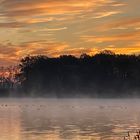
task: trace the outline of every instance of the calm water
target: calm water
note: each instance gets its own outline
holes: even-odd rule
[[[117,100],[103,99],[98,100],[92,99],[34,99],[0,99],[0,140],[122,140],[127,131],[134,131],[140,128],[140,100],[131,99],[115,99]]]

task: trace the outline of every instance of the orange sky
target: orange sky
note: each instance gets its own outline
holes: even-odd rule
[[[101,50],[105,49],[109,49],[117,53],[136,54],[140,53],[140,0],[0,0],[0,66],[12,65],[17,63],[21,57],[25,56],[29,54],[44,54],[50,56],[56,56],[64,54],[68,54],[79,55],[83,53],[93,54]]]

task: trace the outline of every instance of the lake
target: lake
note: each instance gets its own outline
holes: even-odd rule
[[[32,98],[27,99],[27,98],[22,99],[10,98],[0,98],[0,140],[123,140],[124,135],[127,135],[127,131],[134,132],[140,128],[140,99],[48,99],[36,98],[32,99]]]

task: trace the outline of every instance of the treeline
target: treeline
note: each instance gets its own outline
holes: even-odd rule
[[[28,96],[36,96],[59,97],[117,97],[140,96],[140,56],[130,55],[119,55],[115,54],[110,51],[105,50],[100,53],[93,56],[90,56],[86,54],[82,54],[79,58],[71,55],[64,55],[57,58],[49,58],[46,56],[41,55],[35,56],[28,56],[22,59],[19,65],[20,69],[19,73],[16,75],[16,79],[20,85],[18,90],[20,91],[19,95]]]

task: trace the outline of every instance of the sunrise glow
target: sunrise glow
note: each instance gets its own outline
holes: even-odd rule
[[[65,54],[72,54],[78,56],[82,53],[87,53],[92,55],[101,50],[105,49],[109,49],[117,53],[135,54],[139,54],[140,50],[140,10],[139,6],[140,2],[139,0],[131,1],[133,0],[128,0],[124,1],[120,0],[57,0],[21,0],[23,1],[15,0],[0,0],[0,65],[11,65],[15,64],[23,57],[30,54],[35,55],[41,54],[53,57]]]

